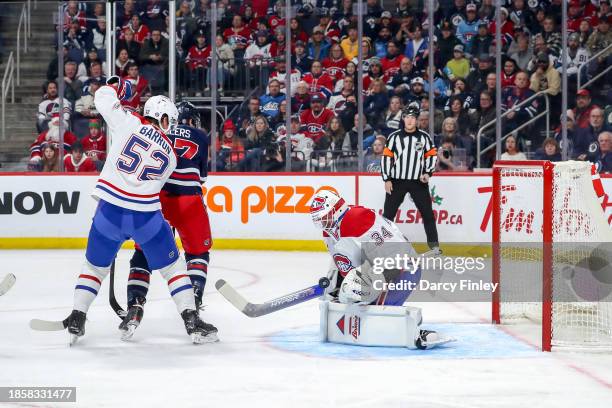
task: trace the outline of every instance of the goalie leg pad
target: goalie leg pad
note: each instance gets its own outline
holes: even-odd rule
[[[394,288],[390,290],[383,291],[379,296],[376,302],[377,305],[382,305],[401,306],[406,302],[414,288],[416,288],[421,278],[421,268],[419,268],[415,271],[401,271],[396,279],[393,280]]]
[[[406,347],[416,349],[416,341],[421,333],[419,327],[422,321],[421,308],[407,306],[348,305],[321,299],[320,304],[320,341],[355,345],[370,346]]]

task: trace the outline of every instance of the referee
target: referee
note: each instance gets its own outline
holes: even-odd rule
[[[410,105],[402,110],[400,129],[390,134],[387,140],[382,159],[382,177],[385,182],[385,189],[386,193],[383,216],[390,220],[394,220],[398,209],[404,200],[407,193],[409,193],[423,220],[428,244],[431,249],[439,250],[438,236],[428,184],[429,179],[435,168],[437,160],[437,151],[428,133],[417,128],[417,119],[419,115],[419,108],[414,105]]]

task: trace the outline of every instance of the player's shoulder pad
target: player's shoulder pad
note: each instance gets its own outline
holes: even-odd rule
[[[340,236],[344,238],[349,237],[360,237],[374,225],[376,218],[375,212],[371,209],[359,206],[350,206],[341,221],[340,226]]]

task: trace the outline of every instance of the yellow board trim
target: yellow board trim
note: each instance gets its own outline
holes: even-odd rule
[[[326,247],[323,241],[313,240],[281,240],[259,239],[216,239],[212,250],[259,250],[282,251],[326,251]],[[0,241],[0,249],[18,249],[22,250],[35,249],[86,249],[87,238],[59,238],[37,237],[2,237]],[[491,256],[491,246],[458,244],[449,243],[442,245],[443,254],[447,256],[462,256],[466,257]],[[427,245],[418,243],[414,245],[416,252],[422,253],[428,250]],[[133,241],[128,241],[123,244],[122,249],[134,249]],[[176,244],[181,247],[179,239]]]

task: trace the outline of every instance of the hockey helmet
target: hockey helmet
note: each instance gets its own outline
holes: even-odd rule
[[[189,125],[191,120],[192,125],[197,128],[200,128],[201,123],[200,114],[196,107],[190,102],[186,101],[182,101],[177,105],[177,109],[179,114],[178,120],[179,124]]]
[[[420,109],[418,103],[414,102],[407,106],[402,109],[401,115],[402,121],[405,117],[409,116],[413,116],[417,119],[420,113]]]
[[[175,105],[168,97],[161,95],[157,95],[149,98],[144,105],[144,116],[157,120],[162,131],[167,133],[168,132],[177,125],[179,113]],[[162,119],[165,114],[168,118],[169,123],[167,128],[164,128],[161,123]]]
[[[339,196],[336,192],[329,189],[320,189],[314,196],[310,208],[310,214],[314,223],[317,228],[327,231],[333,230],[337,225],[341,217],[348,208],[348,207],[344,199]]]

